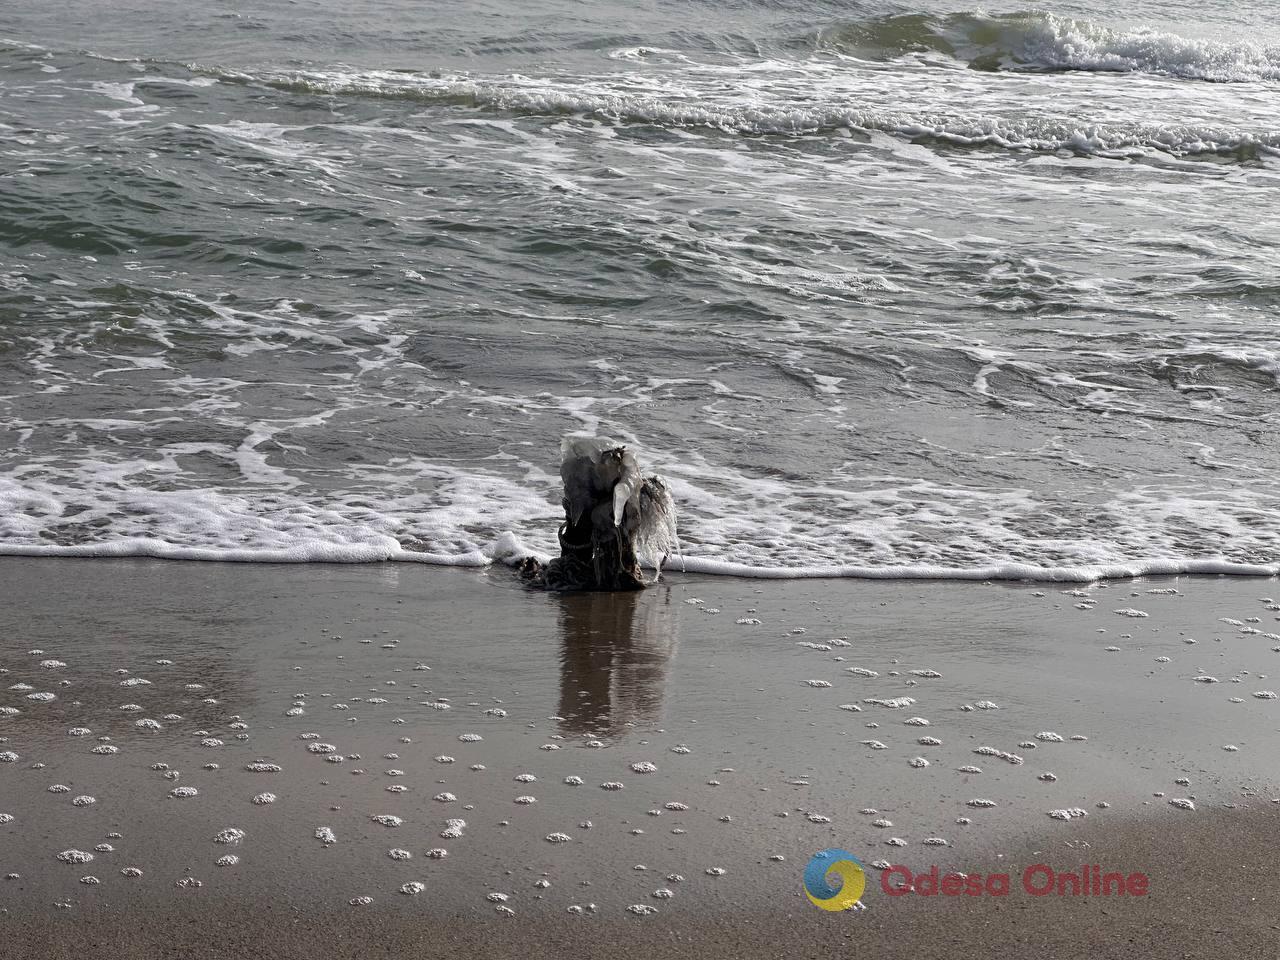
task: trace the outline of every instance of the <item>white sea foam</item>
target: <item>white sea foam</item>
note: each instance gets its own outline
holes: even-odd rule
[[[154,495],[122,490],[119,502],[104,498],[97,511],[107,523],[106,538],[74,543],[23,542],[42,537],[35,531],[5,530],[4,514],[29,501],[31,494],[0,475],[0,556],[152,557],[165,559],[292,563],[393,561],[476,567],[533,556],[548,559],[555,513],[541,491],[520,491],[504,480],[487,522],[517,521],[521,533],[509,531],[483,540],[467,532],[484,512],[478,503],[459,513],[447,504],[422,503],[423,520],[408,529],[435,530],[434,536],[396,538],[407,506],[389,501],[386,515],[366,522],[346,514],[342,507],[276,495],[257,503],[242,495],[203,491]],[[765,548],[752,544],[748,516],[734,517],[731,504],[710,499],[688,483],[675,482],[695,503],[683,513],[699,530],[702,547],[688,547],[674,568],[690,573],[773,579],[819,578],[1092,581],[1102,579],[1181,574],[1272,576],[1280,574],[1280,562],[1239,560],[1221,556],[1142,555],[1143,538],[1160,537],[1159,513],[1136,501],[1123,506],[1132,514],[1116,542],[1017,542],[1001,524],[1018,524],[1035,503],[1008,502],[1009,516],[971,517],[964,560],[952,542],[922,540],[896,518],[866,516],[832,524],[822,517],[795,512],[784,500],[741,505],[794,542]],[[883,539],[871,562],[849,562],[840,546],[842,539],[874,532]],[[937,562],[893,562],[898,550],[916,555],[933,549]],[[1206,529],[1224,520],[1209,516],[1210,507],[1186,504],[1182,517],[1202,513]],[[1070,564],[1046,556],[1040,563],[1031,558],[1037,553],[1076,553]],[[56,532],[62,508],[50,502],[49,525]],[[999,554],[1013,545],[1029,559],[1010,559]],[[500,485],[491,476],[479,486],[497,492]],[[937,508],[955,497],[939,489]],[[83,496],[68,488],[56,500]],[[1251,535],[1241,520],[1241,541],[1247,544]],[[358,514],[370,517],[367,499]],[[421,549],[434,541],[440,549]]]
[[[857,99],[772,101],[759,96],[715,97],[715,84],[707,84],[707,95],[690,97],[687,85],[658,83],[651,77],[587,76],[547,79],[514,75],[484,79],[377,71],[320,71],[254,75],[196,66],[218,78],[293,91],[343,96],[397,99],[433,104],[461,103],[497,111],[544,115],[586,116],[610,122],[652,124],[677,128],[704,128],[747,135],[802,135],[846,130],[930,139],[960,146],[992,146],[1008,149],[1120,155],[1153,151],[1186,154],[1234,151],[1246,146],[1280,150],[1280,133],[1264,128],[1234,128],[1218,125],[1176,125],[1079,121],[1068,117],[987,115],[959,112],[928,112],[858,104]],[[706,65],[690,80],[721,80],[722,91],[734,79],[742,90],[758,95],[760,87],[751,85],[752,73],[771,72],[775,85],[791,71],[801,71],[817,91],[832,74],[819,64],[765,63],[746,71],[740,62],[722,76]],[[1109,69],[1122,69],[1123,55],[1095,45],[1095,53],[1083,52],[1077,62],[1114,63]],[[1257,68],[1280,76],[1280,55],[1273,61],[1259,53]],[[1068,38],[1056,49],[1062,52],[1061,67],[1070,67]],[[1165,53],[1152,52],[1150,61],[1157,64]],[[1212,73],[1206,55],[1202,75]],[[1046,45],[1046,57],[1056,56],[1052,45]],[[1134,39],[1132,52],[1137,53],[1142,41]],[[1258,79],[1246,76],[1241,64],[1239,79]],[[1235,68],[1225,65],[1222,79]]]
[[[1025,19],[1025,33],[1013,39],[1017,46],[1010,54],[1018,59],[1010,67],[1154,73],[1189,79],[1198,79],[1222,82],[1243,82],[1280,79],[1280,47],[1251,40],[1224,41],[1209,39],[1195,39],[1149,28],[1126,31],[1110,29],[1098,24],[1048,15],[1031,15]]]

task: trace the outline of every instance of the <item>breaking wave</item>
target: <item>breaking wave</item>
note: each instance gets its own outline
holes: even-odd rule
[[[1092,22],[1035,11],[990,15],[975,12],[944,15],[910,14],[839,23],[818,32],[816,48],[869,59],[890,59],[913,53],[940,53],[960,60],[977,70],[1007,70],[1141,72],[1187,79],[1221,82],[1280,81],[1280,47],[1243,40],[1194,39],[1154,29],[1117,30]]]
[[[391,99],[530,115],[580,116],[606,122],[678,128],[703,128],[750,136],[823,134],[844,131],[886,134],[952,146],[1052,152],[1064,150],[1086,155],[1129,156],[1154,151],[1176,155],[1218,154],[1253,159],[1262,154],[1280,152],[1280,130],[1243,130],[1228,126],[1151,124],[1139,122],[1088,123],[1061,117],[1006,117],[876,109],[847,103],[721,102],[673,91],[628,91],[618,85],[618,78],[578,78],[548,79],[513,76],[485,80],[383,71],[249,75],[190,65],[190,69],[230,82],[265,86],[288,92]]]

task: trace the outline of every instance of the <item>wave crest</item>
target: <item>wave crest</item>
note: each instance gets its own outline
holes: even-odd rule
[[[1156,152],[1177,155],[1225,155],[1248,161],[1280,150],[1280,132],[1243,130],[1229,126],[1156,124],[1136,122],[1089,123],[1064,117],[1027,116],[1018,118],[880,109],[837,102],[788,103],[724,102],[650,90],[631,91],[600,78],[542,79],[514,76],[485,79],[392,72],[321,72],[255,76],[188,65],[189,69],[232,82],[266,86],[288,92],[400,100],[536,116],[580,116],[605,122],[645,124],[669,128],[702,128],[749,136],[824,134],[845,131],[885,134],[954,147],[976,147],[1122,157]]]
[[[1039,12],[1020,12],[1000,15],[961,13],[946,15],[910,14],[839,23],[818,33],[817,48],[869,59],[892,59],[909,53],[939,53],[964,61],[973,69],[996,70],[1138,72],[1217,82],[1280,81],[1280,47],[1245,40],[1227,41],[1191,38],[1152,29],[1116,30],[1096,23]]]

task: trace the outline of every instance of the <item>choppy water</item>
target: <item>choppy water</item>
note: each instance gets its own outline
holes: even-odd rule
[[[326,560],[409,559],[476,564],[555,544],[558,438],[583,429],[625,438],[674,486],[689,569],[755,573],[1087,577],[1122,571],[1280,571],[1280,445],[1271,429],[1280,397],[1280,33],[1266,3],[1137,4],[1057,5],[1053,12],[807,0],[500,4],[294,2],[101,5],[82,1],[0,12],[0,552]]]

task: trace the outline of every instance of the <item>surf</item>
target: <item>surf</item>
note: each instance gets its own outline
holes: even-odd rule
[[[1230,83],[1280,80],[1280,47],[1245,39],[1222,40],[1188,37],[1152,27],[1117,29],[1090,20],[1065,17],[1045,12],[1028,11],[993,15],[973,11],[941,15],[915,13],[839,22],[819,29],[813,39],[814,51],[843,54],[874,60],[886,60],[909,55],[938,54],[957,59],[978,71],[1076,71],[1148,73],[1180,79]]]

